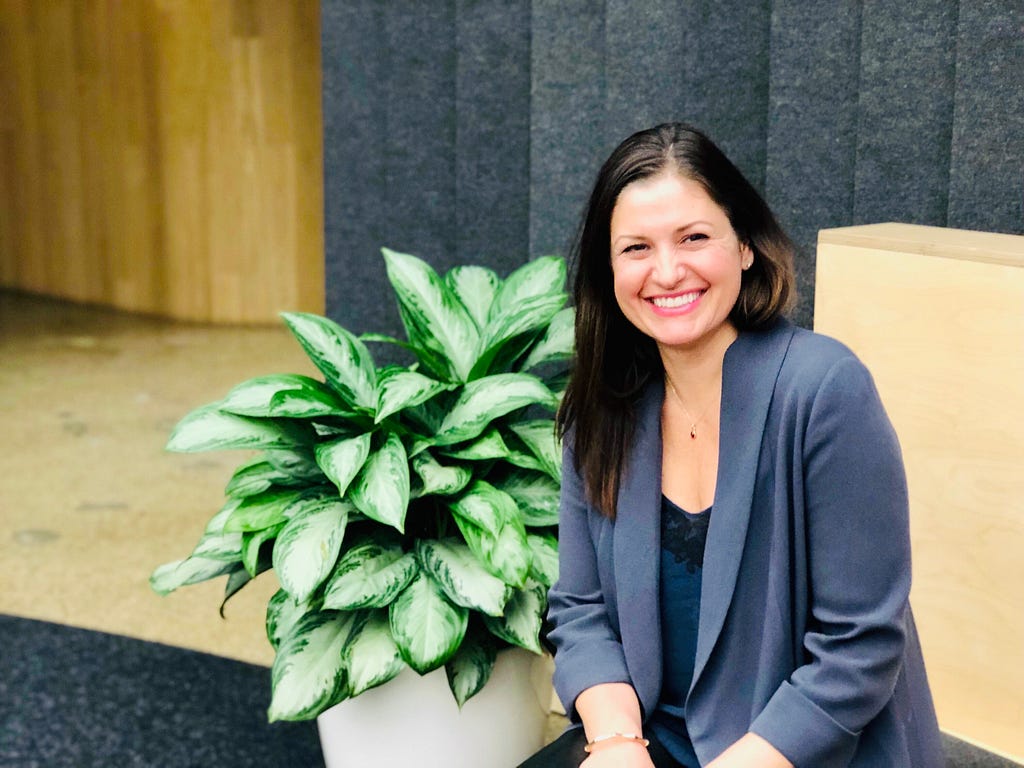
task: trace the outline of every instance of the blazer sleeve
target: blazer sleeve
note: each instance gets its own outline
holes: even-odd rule
[[[878,714],[892,696],[901,667],[905,642],[905,623],[910,585],[910,550],[907,488],[900,448],[868,370],[850,354],[835,362],[824,376],[807,413],[801,464],[808,564],[810,617],[804,639],[805,661],[777,690],[750,729],[770,742],[800,768],[846,766],[855,751],[859,732]]]
[[[595,540],[592,531],[610,523],[586,504],[581,479],[574,468],[574,457],[570,446],[571,438],[567,435],[563,452],[563,476],[559,520],[559,576],[549,592],[549,619],[554,627],[548,636],[556,648],[554,686],[571,720],[580,721],[574,706],[577,696],[588,688],[601,683],[631,682],[620,638],[610,622],[603,588],[600,578]]]

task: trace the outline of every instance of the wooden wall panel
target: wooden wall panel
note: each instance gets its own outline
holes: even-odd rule
[[[0,245],[0,286],[186,319],[231,322],[274,322],[281,310],[323,311],[323,234],[319,3],[315,0],[134,0],[128,3],[111,0],[0,0]]]
[[[1024,237],[900,224],[881,224],[821,231],[819,238],[814,328],[846,342],[870,367],[902,445],[910,489],[914,576],[912,599],[941,727],[955,736],[1024,762],[1024,474],[1020,469],[1024,448]]]

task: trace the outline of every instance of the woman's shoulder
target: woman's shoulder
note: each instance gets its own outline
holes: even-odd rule
[[[784,331],[791,335],[779,373],[779,384],[788,389],[797,389],[811,394],[819,391],[823,385],[832,381],[865,383],[870,382],[870,376],[864,364],[848,346],[835,338],[787,323]]]

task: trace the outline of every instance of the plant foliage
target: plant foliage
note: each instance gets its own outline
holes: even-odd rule
[[[290,374],[261,376],[237,385],[222,400],[191,412],[175,428],[166,447],[177,452],[251,448],[259,453],[238,467],[225,489],[226,501],[187,558],[158,567],[151,577],[152,588],[163,595],[183,586],[227,574],[225,601],[260,573],[273,567],[281,588],[267,606],[267,634],[275,652],[270,720],[309,720],[331,705],[388,681],[408,666],[422,674],[444,665],[452,692],[460,706],[485,685],[499,650],[513,644],[540,653],[539,635],[548,589],[557,571],[556,526],[561,460],[552,419],[573,341],[572,309],[566,308],[564,260],[551,256],[531,261],[504,280],[480,266],[458,266],[443,277],[417,257],[384,249],[384,258],[407,337],[405,342],[378,335],[356,336],[323,316],[286,312],[282,317],[324,379]],[[409,366],[377,366],[366,343],[395,343],[416,359]]]

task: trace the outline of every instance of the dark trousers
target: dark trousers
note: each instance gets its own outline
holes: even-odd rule
[[[588,755],[584,750],[586,738],[583,728],[571,728],[565,732],[556,740],[523,762],[518,768],[577,768]],[[645,733],[645,737],[650,739],[649,754],[656,768],[683,768],[650,733]]]

